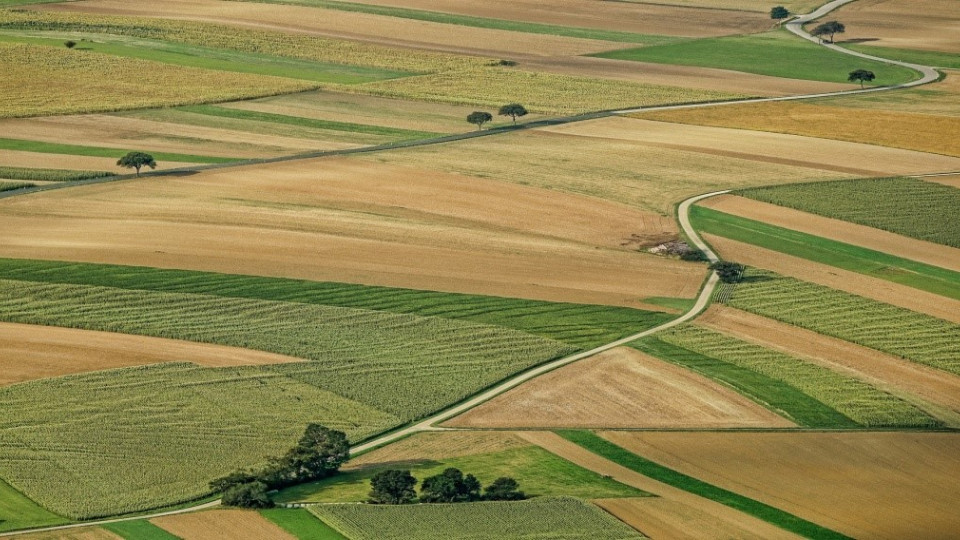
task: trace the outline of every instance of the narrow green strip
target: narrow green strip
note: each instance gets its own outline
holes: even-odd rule
[[[697,230],[843,269],[955,299],[960,299],[960,273],[881,252],[780,227],[694,205],[690,213],[692,224]]]
[[[26,182],[6,182],[0,179],[0,192],[9,191],[30,187],[34,187],[34,184]]]
[[[133,149],[128,150],[109,148],[85,146],[15,139],[0,138],[0,149],[31,152],[61,154],[118,159]],[[239,158],[229,158],[191,155],[161,152],[148,152],[159,162],[166,161],[192,163],[226,163],[242,160]]]
[[[410,130],[380,126],[350,123],[316,119],[262,112],[207,105],[196,105],[180,107],[182,111],[210,116],[265,122],[328,130],[386,136],[403,140],[428,138],[442,136],[438,133]]]
[[[0,166],[0,178],[6,179],[23,180],[56,181],[76,181],[111,176],[115,173],[103,171],[94,171],[51,169],[43,169]]]
[[[133,520],[106,524],[101,527],[127,540],[180,540],[178,537],[155,525],[146,520]]]
[[[346,540],[348,539],[305,509],[270,509],[259,511],[263,516],[300,540]]]
[[[556,432],[562,437],[605,458],[646,476],[730,507],[789,531],[807,538],[831,540],[853,540],[847,536],[758,501],[707,483],[643,458],[588,431],[565,430]]]

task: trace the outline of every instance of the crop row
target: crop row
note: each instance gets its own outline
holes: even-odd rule
[[[747,270],[744,282],[739,285],[728,304],[734,307],[892,354],[956,374],[960,374],[960,325],[940,319],[826,287],[752,268]]]
[[[960,189],[914,178],[883,178],[811,183],[777,186],[745,190],[737,193],[745,197],[876,228],[928,241],[960,248],[960,223],[955,217],[960,214]]]
[[[798,358],[698,326],[685,325],[658,336],[661,340],[698,353],[752,370],[790,385],[829,406],[863,426],[870,427],[929,427],[938,425],[937,421],[906,401],[878,389],[860,380]]]
[[[0,178],[6,179],[23,180],[56,181],[76,181],[110,176],[114,173],[99,171],[63,170],[59,169],[40,169],[0,166]]]

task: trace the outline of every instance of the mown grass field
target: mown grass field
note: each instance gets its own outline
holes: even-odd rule
[[[745,274],[746,278],[737,288],[728,304],[734,307],[895,355],[955,374],[960,374],[960,326],[943,320],[854,295],[760,270],[749,268]]]
[[[267,509],[260,512],[264,517],[299,539],[326,540],[348,540],[342,535],[305,509]]]
[[[404,505],[399,506],[343,504],[311,507],[312,512],[350,538],[357,540],[396,540],[414,538],[421,540],[446,540],[450,538],[509,538],[518,540],[548,538],[562,538],[566,540],[624,540],[644,538],[641,534],[591,504],[572,498],[539,498],[534,500],[514,502],[490,502],[447,504]]]
[[[960,224],[955,218],[960,212],[960,190],[947,186],[912,178],[886,178],[832,182],[821,182],[750,189],[738,191],[738,195],[799,210],[872,227],[923,240],[960,248]]]
[[[896,48],[848,43],[840,43],[845,47],[860,52],[884,58],[922,65],[944,68],[960,69],[960,56],[954,53],[935,51],[914,50],[901,48]]]
[[[960,273],[939,267],[917,262],[877,251],[745,218],[695,205],[691,211],[691,221],[697,230],[844,269],[960,300]],[[948,190],[952,188],[935,184],[930,184]]]
[[[775,525],[783,529],[807,538],[835,540],[851,540],[847,536],[768,505],[670,469],[633,453],[588,431],[560,431],[561,436],[605,458],[630,469],[670,485],[731,507]]]
[[[179,538],[146,520],[133,520],[106,524],[101,527],[127,540],[176,540]]]
[[[702,39],[663,45],[611,51],[593,55],[604,58],[727,69],[777,77],[845,83],[850,72],[856,69],[868,69],[876,74],[875,85],[893,85],[916,79],[918,74],[909,69],[880,62],[857,58],[831,51],[790,34],[785,30],[759,34]]]
[[[685,325],[658,335],[658,339],[676,346],[759,373],[793,387],[826,405],[863,427],[877,428],[886,427],[939,427],[939,422],[909,403],[860,380],[804,360],[695,325]]]
[[[29,499],[6,483],[0,480],[0,532],[36,527],[59,525],[67,522],[67,520],[45,509]]]
[[[0,166],[0,178],[6,179],[25,180],[52,181],[58,182],[83,180],[110,176],[114,173],[97,171],[82,171],[55,169],[39,169],[16,167],[10,167]]]
[[[127,152],[123,149],[99,147],[37,141],[0,138],[0,149],[44,153],[113,158],[118,159]],[[227,158],[211,156],[205,156],[151,151],[151,155],[158,161],[166,161],[190,163],[226,163],[240,160],[236,158]],[[74,179],[84,179],[84,177],[93,177],[86,174],[65,174],[50,174],[46,176]],[[98,177],[103,175],[95,173]]]

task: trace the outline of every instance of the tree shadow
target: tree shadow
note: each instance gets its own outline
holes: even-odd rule
[[[854,44],[872,42],[881,40],[879,38],[850,38],[852,39],[840,40],[835,43]]]

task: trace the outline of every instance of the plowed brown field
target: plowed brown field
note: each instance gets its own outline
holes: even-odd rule
[[[681,538],[691,540],[715,540],[720,539],[765,540],[765,537],[733,522],[716,518],[698,508],[680,502],[658,497],[603,499],[591,501],[650,538],[657,539]]]
[[[155,518],[150,521],[154,524],[185,540],[234,540],[244,538],[263,540],[295,540],[297,539],[253,510],[214,510]]]
[[[551,432],[517,432],[521,437],[573,463],[602,475],[607,475],[618,481],[658,496],[662,502],[643,509],[643,515],[652,516],[641,530],[652,538],[674,538],[674,532],[686,526],[707,531],[736,531],[731,537],[742,538],[795,539],[799,537],[763,521],[716,502],[652,479],[599,456]]]
[[[63,328],[5,323],[0,323],[0,386],[31,380],[59,376],[68,374],[166,362],[189,362],[208,367],[271,364],[301,361],[296,358],[253,350],[174,340]]]
[[[891,282],[848,271],[717,236],[705,234],[704,237],[724,259],[737,261],[747,265],[765,269],[789,276],[934,316],[960,324],[960,301]]]
[[[617,348],[551,372],[522,385],[446,423],[450,427],[499,428],[509,427],[568,428],[601,427],[620,428],[639,427],[664,428],[793,427],[793,424],[729,389],[692,372],[654,358],[632,348]]]
[[[344,467],[344,470],[358,469],[373,464],[397,463],[426,460],[440,460],[473,455],[499,452],[529,446],[530,443],[509,432],[439,431],[437,432],[422,432],[350,460]]]
[[[857,538],[899,539],[906,538],[951,538],[960,528],[960,515],[954,509],[960,493],[960,434],[948,433],[691,433],[604,432],[604,437],[647,458],[704,481],[766,503],[811,521]]]
[[[693,298],[703,277],[703,266],[636,252],[637,244],[652,244],[677,235],[672,219],[597,199],[441,173],[431,170],[375,164],[355,159],[340,158],[300,161],[208,171],[193,175],[96,185],[0,201],[4,234],[0,244],[3,256],[182,268],[546,299],[638,306],[642,297],[657,296]]]
[[[846,24],[846,32],[842,37],[844,41],[863,40],[865,44],[889,47],[940,51],[960,53],[960,11],[955,0],[862,0],[847,5],[831,15]]]
[[[723,195],[705,200],[701,205],[727,213],[842,242],[847,243],[960,272],[960,249],[923,241],[870,227],[855,224],[733,195]]]
[[[12,540],[122,540],[122,537],[104,529],[93,527],[84,527],[86,528],[71,529],[56,531],[17,535],[11,537]]]
[[[697,319],[697,323],[757,344],[809,360],[824,366],[856,377],[913,403],[954,427],[960,427],[960,377],[874,350],[739,310],[715,304]]]

